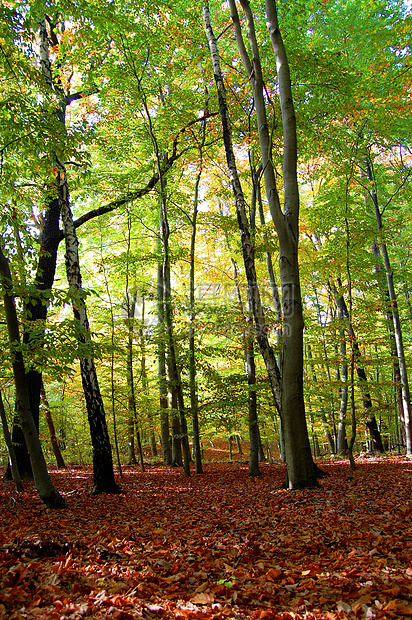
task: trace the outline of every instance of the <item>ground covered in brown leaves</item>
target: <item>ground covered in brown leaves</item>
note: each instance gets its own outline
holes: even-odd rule
[[[91,470],[82,468],[52,472],[53,481],[66,498],[69,507],[61,512],[44,509],[31,485],[26,484],[26,492],[17,495],[12,484],[0,482],[0,618],[67,620],[94,618],[120,620],[164,618],[197,620],[266,619],[404,618],[412,615],[412,464],[404,458],[384,457],[358,460],[358,470],[352,474],[346,461],[319,463],[331,475],[321,480],[320,489],[292,492],[279,489],[285,476],[282,465],[262,465],[263,475],[256,479],[248,478],[246,463],[206,464],[204,475],[184,479],[181,470],[152,465],[145,473],[129,468],[120,482],[124,493],[119,496],[90,496]]]

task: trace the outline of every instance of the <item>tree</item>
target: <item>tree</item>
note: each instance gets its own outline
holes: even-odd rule
[[[35,484],[40,498],[48,508],[65,508],[67,503],[54,487],[48,474],[47,469],[38,434],[30,408],[30,402],[27,388],[25,367],[20,344],[20,335],[18,321],[13,292],[13,287],[9,265],[0,245],[0,273],[4,307],[9,338],[10,352],[12,363],[16,395],[16,406],[24,436],[29,453]]]
[[[244,197],[238,174],[232,145],[230,125],[225,89],[220,68],[216,40],[211,27],[208,7],[204,7],[204,17],[213,63],[215,81],[217,86],[227,162],[230,172],[236,206],[244,260],[248,283],[248,290],[254,315],[257,339],[265,362],[275,400],[279,405],[284,437],[289,489],[317,485],[315,470],[311,453],[304,408],[303,391],[303,322],[297,257],[299,200],[297,188],[296,163],[296,134],[288,64],[278,26],[275,3],[266,3],[269,32],[277,61],[285,144],[284,157],[285,197],[286,213],[281,212],[273,169],[269,157],[269,143],[260,137],[262,163],[265,173],[266,192],[271,208],[271,212],[279,237],[284,326],[282,362],[282,387],[280,392],[280,375],[274,354],[269,342],[259,294],[249,229],[246,214]],[[248,20],[249,33],[253,27],[252,16],[246,3],[242,3]],[[268,139],[267,123],[258,118],[259,131],[263,130]],[[237,10],[231,3],[232,17],[236,25],[239,21],[236,16]],[[257,52],[254,48],[254,62],[258,61]],[[249,60],[250,71],[247,75],[252,76],[252,66]],[[254,71],[258,72],[260,67],[255,63]],[[254,94],[259,93],[256,87]]]

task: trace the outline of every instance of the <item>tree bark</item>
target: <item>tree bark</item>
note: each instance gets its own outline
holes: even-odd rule
[[[195,293],[195,248],[197,228],[197,222],[199,195],[199,188],[202,171],[202,166],[198,173],[195,184],[195,191],[192,217],[191,221],[192,229],[190,251],[189,297],[189,372],[190,394],[192,429],[194,462],[195,461],[196,474],[203,474],[202,459],[199,428],[198,405],[198,399],[196,377],[195,328],[196,310]],[[205,130],[203,133],[203,146],[205,138]],[[202,152],[200,148],[200,156]]]
[[[316,484],[315,470],[311,453],[305,414],[303,391],[303,321],[298,260],[298,236],[299,196],[297,180],[297,150],[296,125],[288,61],[279,28],[275,1],[266,1],[267,26],[276,61],[282,117],[284,145],[283,172],[285,201],[282,213],[271,156],[271,144],[263,92],[263,79],[253,17],[248,0],[241,0],[248,27],[248,37],[253,57],[252,63],[248,56],[242,39],[239,20],[234,0],[229,0],[237,37],[238,47],[253,90],[259,135],[259,139],[266,191],[270,212],[279,238],[280,266],[283,312],[283,339],[281,369],[282,379],[282,402],[281,411],[289,484],[292,488]]]
[[[163,278],[163,269],[161,259],[159,258],[157,273],[157,301],[158,323],[158,344],[157,348],[158,362],[159,403],[160,407],[160,418],[161,434],[162,456],[164,465],[171,465],[173,461],[172,456],[168,407],[166,372],[166,343],[164,317],[163,290],[164,289]],[[161,218],[161,209],[159,215],[159,221]]]
[[[114,479],[112,455],[103,402],[100,392],[94,360],[91,354],[92,345],[86,307],[82,287],[78,250],[78,241],[69,202],[69,191],[65,167],[55,152],[53,165],[56,176],[56,185],[66,247],[66,273],[72,299],[72,304],[74,316],[80,327],[78,338],[79,344],[84,348],[88,348],[90,353],[80,358],[80,368],[91,436],[93,453],[93,493],[118,493],[120,489]],[[65,115],[67,100],[60,86],[56,86],[53,79],[52,68],[49,53],[49,40],[45,18],[39,24],[39,54],[41,67],[44,80],[51,90],[59,96],[59,106],[56,110],[56,117],[65,131]],[[52,39],[57,39],[52,26],[50,35]]]
[[[57,467],[61,469],[65,469],[66,467],[57,439],[53,420],[50,407],[45,390],[44,385],[42,379],[41,386],[41,398],[44,410],[47,423],[49,430],[52,447],[56,460]]]
[[[127,352],[127,373],[128,395],[128,419],[127,423],[128,433],[128,464],[133,465],[137,464],[135,452],[135,436],[136,408],[134,384],[133,359],[134,322],[136,303],[136,290],[131,293],[127,290],[126,294],[127,308],[127,325],[128,329]]]
[[[112,454],[103,401],[100,391],[94,359],[92,355],[93,347],[82,286],[78,250],[78,240],[73,224],[73,220],[69,202],[69,197],[66,172],[62,163],[56,157],[58,169],[57,181],[62,221],[64,229],[66,248],[66,272],[71,294],[74,317],[79,323],[79,330],[78,339],[80,347],[89,351],[89,355],[83,355],[80,360],[80,369],[91,437],[93,457],[93,493],[119,493],[120,489],[115,481],[113,466]]]
[[[4,407],[2,396],[0,391],[0,415],[2,423],[3,431],[4,436],[9,456],[9,463],[13,481],[14,480],[17,492],[23,492],[24,488],[19,472],[18,465],[12,440],[7,421],[6,413]]]
[[[50,198],[42,216],[42,225],[40,237],[40,248],[34,283],[35,289],[41,293],[30,297],[26,304],[26,321],[23,333],[23,344],[37,348],[43,346],[45,324],[47,315],[49,295],[53,285],[56,270],[57,252],[60,239],[59,221],[60,215],[59,200]],[[15,449],[20,475],[32,477],[30,459],[17,415],[12,432],[12,441]],[[40,394],[42,375],[38,369],[28,367],[27,372],[27,384],[32,414],[37,430],[39,426],[39,416]],[[4,477],[8,477],[7,471]]]
[[[405,356],[402,331],[398,308],[397,297],[394,285],[393,272],[388,252],[383,233],[383,226],[382,215],[379,207],[377,189],[371,162],[369,157],[366,162],[366,167],[368,179],[374,184],[371,193],[372,203],[378,231],[378,241],[386,276],[388,290],[390,303],[390,309],[393,322],[393,330],[396,346],[402,391],[402,399],[406,446],[406,453],[408,457],[412,457],[412,428],[410,394],[408,375]]]
[[[361,355],[357,339],[349,318],[349,313],[343,295],[339,293],[335,285],[330,282],[330,287],[335,299],[338,310],[341,314],[348,322],[346,329],[351,343],[352,353],[356,371],[361,385],[364,411],[367,417],[365,423],[369,430],[372,442],[375,448],[378,452],[383,453],[384,449],[381,437],[375,417],[371,411],[372,407],[372,400],[367,385],[367,379],[365,371],[361,364]],[[340,281],[338,286],[341,286]]]
[[[257,282],[254,260],[254,254],[249,230],[244,197],[238,174],[233,150],[229,115],[216,41],[211,25],[209,9],[204,5],[203,11],[206,30],[208,37],[219,100],[219,104],[227,162],[235,199],[244,262],[248,285],[248,292],[255,322],[256,336],[267,370],[275,402],[281,414],[284,437],[289,488],[294,489],[318,485],[311,453],[304,409],[303,392],[303,324],[297,258],[297,205],[292,192],[290,155],[285,156],[285,193],[287,197],[284,215],[278,205],[274,211],[277,230],[279,234],[284,326],[282,391],[278,365],[267,335],[268,330],[263,313]],[[271,168],[268,150],[261,142],[262,164],[265,169],[265,184],[266,182],[266,169]],[[275,186],[270,187],[266,186],[266,192],[270,203],[273,195],[278,196]],[[285,150],[292,147],[290,137],[285,137]],[[285,77],[278,67],[283,90]],[[286,107],[282,98],[282,110]],[[258,119],[259,131],[261,124]]]
[[[16,394],[16,406],[30,458],[35,485],[40,498],[48,508],[64,508],[66,504],[63,498],[54,487],[49,476],[35,423],[31,414],[24,362],[20,344],[20,337],[18,321],[13,292],[13,288],[9,264],[0,245],[0,275],[2,287],[4,307],[8,332]]]
[[[341,396],[339,414],[337,448],[338,453],[343,453],[347,451],[348,445],[346,434],[346,419],[348,400],[348,368],[346,346],[345,332],[342,328],[340,332],[341,336],[340,351],[341,367],[341,379],[342,383],[341,390]],[[338,317],[341,322],[345,319],[340,309],[338,311]]]

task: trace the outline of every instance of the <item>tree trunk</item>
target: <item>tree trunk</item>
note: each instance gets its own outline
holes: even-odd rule
[[[66,507],[65,501],[54,487],[50,479],[40,442],[39,437],[31,412],[23,357],[20,344],[20,335],[9,265],[0,245],[0,275],[3,293],[3,300],[12,359],[12,363],[16,394],[16,406],[30,458],[36,488],[40,498],[48,508],[61,508]]]
[[[146,400],[147,405],[147,414],[149,425],[149,439],[152,458],[156,458],[158,456],[157,451],[156,440],[153,427],[153,414],[151,406],[149,406],[149,383],[147,374],[146,359],[146,348],[144,328],[145,324],[145,297],[142,296],[141,304],[142,302],[141,319],[139,329],[140,354],[141,368],[142,393]]]
[[[246,372],[248,388],[248,419],[250,447],[249,461],[248,476],[257,476],[261,475],[259,467],[259,431],[257,411],[256,376],[256,370],[253,341],[253,318],[248,316],[247,321],[246,346]],[[250,301],[248,300],[247,310],[249,310]]]
[[[128,436],[128,465],[134,465],[137,463],[135,452],[135,422],[137,413],[136,408],[134,385],[133,358],[134,323],[136,300],[136,290],[131,293],[127,289],[126,293],[127,311],[128,342],[127,353],[127,373],[128,395],[128,416],[127,420]]]
[[[408,376],[404,350],[403,339],[396,294],[394,284],[393,273],[387,248],[382,231],[383,227],[382,215],[379,208],[377,190],[376,184],[370,159],[367,159],[366,164],[368,178],[373,184],[371,195],[376,222],[379,235],[378,241],[386,276],[390,302],[390,307],[393,323],[393,331],[395,339],[402,390],[402,399],[405,430],[406,446],[406,452],[407,456],[412,457],[412,424],[410,406],[410,394]]]
[[[128,423],[129,434],[128,445],[128,455],[130,464],[136,464],[136,460],[134,447],[134,438],[136,434],[140,464],[143,473],[145,470],[144,459],[138,425],[136,398],[134,378],[133,358],[134,322],[136,302],[136,292],[134,291],[130,302],[129,292],[127,293],[128,305],[128,324],[129,328],[128,341],[128,362],[127,366],[129,394],[128,403],[129,414]],[[142,374],[144,370],[142,366]]]
[[[182,386],[177,363],[174,336],[170,273],[169,242],[169,234],[170,234],[167,211],[166,198],[166,193],[163,178],[160,179],[161,191],[161,208],[160,237],[162,246],[163,258],[162,271],[163,269],[163,312],[166,336],[167,340],[167,364],[170,389],[175,392],[177,405],[178,406],[182,449],[183,455],[183,461],[184,475],[190,477],[190,456]],[[160,156],[158,153],[159,171],[160,169]]]
[[[120,489],[115,481],[113,468],[112,453],[107,427],[103,401],[99,387],[94,359],[91,352],[93,348],[82,286],[78,250],[78,241],[69,204],[69,195],[65,169],[62,163],[57,159],[58,173],[57,180],[62,221],[64,230],[66,249],[65,257],[67,278],[71,292],[74,317],[79,323],[81,330],[78,336],[79,344],[90,351],[89,356],[83,356],[80,360],[80,369],[91,437],[93,457],[93,493],[119,493]]]
[[[321,421],[322,421],[324,429],[325,437],[328,444],[329,448],[331,454],[335,454],[335,445],[334,440],[331,433],[329,429],[329,424],[324,411],[323,408],[320,412]],[[313,360],[312,349],[311,345],[309,342],[307,345],[307,351],[308,363],[311,369],[312,375],[312,380],[316,386],[317,382],[317,377]]]
[[[335,299],[338,310],[341,314],[348,322],[346,329],[351,343],[353,359],[358,377],[360,381],[362,392],[364,410],[367,417],[365,422],[370,432],[371,439],[375,448],[378,452],[383,453],[384,449],[381,437],[374,414],[371,413],[372,405],[372,400],[367,385],[367,379],[365,371],[361,364],[361,354],[355,333],[351,324],[348,310],[343,295],[339,294],[338,290],[334,284],[330,283],[330,287]],[[340,280],[338,283],[341,286]]]
[[[253,341],[253,318],[245,313],[239,281],[239,275],[237,263],[232,256],[231,261],[233,269],[233,277],[240,317],[242,321],[246,324],[246,328],[243,332],[243,351],[247,384],[248,388],[248,424],[250,448],[249,455],[249,465],[248,476],[259,476],[261,473],[259,467],[259,430],[257,414],[257,396],[255,387],[256,381],[256,370]],[[240,441],[237,434],[236,439],[238,445],[239,453],[241,453]],[[226,244],[230,251],[230,245],[228,237],[226,234]],[[246,311],[250,313],[250,303],[248,299]]]
[[[171,390],[169,396],[170,408],[169,408],[171,420],[172,434],[172,464],[175,466],[183,466],[182,451],[182,432],[179,418],[179,414],[177,394],[175,390]]]
[[[303,391],[303,321],[298,260],[298,240],[299,196],[297,180],[297,152],[296,125],[288,61],[279,28],[275,1],[266,0],[267,25],[276,61],[282,118],[284,145],[283,174],[285,200],[283,213],[281,208],[271,156],[271,142],[268,126],[263,89],[263,80],[253,18],[248,0],[241,0],[248,27],[248,37],[253,57],[253,63],[249,58],[242,37],[240,23],[234,0],[229,0],[239,50],[253,91],[259,135],[259,140],[266,192],[270,211],[279,238],[280,268],[283,310],[282,381],[281,413],[288,473],[288,487],[293,488],[316,485],[315,469],[311,453],[305,414]]]
[[[159,258],[157,273],[157,301],[158,323],[158,371],[159,393],[161,439],[163,462],[164,465],[171,465],[173,461],[172,456],[168,407],[166,372],[166,350],[164,316],[163,291],[164,290],[163,277],[163,270],[161,262]],[[161,211],[159,217],[161,217]]]
[[[9,461],[12,477],[13,481],[14,480],[17,492],[24,492],[24,487],[19,473],[17,461],[13,444],[7,421],[6,413],[4,407],[2,396],[0,391],[0,415],[2,423],[3,431],[4,436],[9,456]]]
[[[341,360],[341,379],[342,383],[341,392],[341,397],[339,413],[337,448],[338,453],[342,453],[346,452],[348,448],[348,444],[346,436],[346,428],[345,423],[347,411],[348,397],[348,367],[346,351],[346,342],[344,330],[341,330],[340,356]],[[344,317],[340,309],[338,315],[340,321],[344,321]]]
[[[195,329],[196,310],[195,299],[195,247],[197,227],[197,222],[199,195],[199,187],[202,171],[202,166],[198,173],[195,184],[195,191],[192,218],[192,229],[190,251],[189,297],[189,375],[190,393],[193,447],[193,453],[195,462],[196,474],[203,474],[200,440],[198,412],[198,399],[196,379]],[[205,129],[203,132],[203,147],[205,138]],[[200,147],[200,156],[202,156],[202,151]]]
[[[51,411],[44,387],[43,380],[41,382],[41,398],[46,419],[49,430],[52,447],[56,460],[57,466],[61,469],[65,469],[66,467],[59,445],[56,434],[54,424],[52,417]]]
[[[42,347],[45,324],[48,307],[48,299],[54,280],[57,258],[57,251],[60,239],[59,223],[60,211],[58,199],[50,200],[42,216],[42,225],[40,237],[40,249],[34,284],[37,291],[42,293],[29,298],[26,304],[26,321],[23,334],[23,343],[31,347]],[[20,475],[32,477],[32,473],[29,455],[26,447],[23,433],[19,423],[18,416],[15,416],[12,433],[12,440],[15,450]],[[37,431],[39,427],[39,416],[40,394],[42,375],[36,368],[27,368],[27,386],[32,414]],[[8,478],[8,471],[4,476]]]
[[[248,293],[254,316],[257,340],[265,363],[276,405],[281,413],[284,438],[289,488],[294,489],[318,485],[311,453],[304,409],[303,392],[303,324],[297,258],[297,221],[296,202],[291,191],[289,153],[285,158],[285,191],[287,198],[287,207],[284,215],[280,209],[276,210],[276,227],[279,236],[280,250],[284,326],[282,391],[280,381],[280,375],[275,356],[267,336],[268,329],[264,317],[256,276],[253,248],[251,242],[244,197],[238,174],[233,150],[229,114],[226,99],[226,93],[221,72],[216,40],[211,27],[209,9],[204,5],[203,14],[212,58],[215,80],[217,88],[227,162],[234,194],[242,246],[242,250],[248,284]],[[261,143],[262,163],[265,169],[270,167],[274,176],[267,149]],[[267,187],[266,192],[270,203],[273,192],[277,195],[276,187]],[[279,76],[283,91],[285,77],[278,67]],[[289,136],[285,138],[285,151],[291,148]],[[261,124],[258,119],[259,131]]]
[[[114,479],[112,456],[103,403],[98,383],[94,360],[90,352],[89,356],[80,358],[80,368],[91,436],[93,453],[93,476],[94,480],[93,493],[119,493],[119,488]],[[74,317],[78,321],[82,331],[78,337],[80,346],[85,346],[92,350],[92,346],[85,302],[82,288],[78,250],[78,242],[69,202],[69,192],[65,167],[55,152],[53,165],[55,170],[58,199],[63,226],[66,249],[66,273],[71,294]],[[61,88],[54,84],[49,53],[49,36],[47,32],[46,21],[44,18],[39,24],[39,54],[41,67],[44,80],[49,87],[59,98],[59,106],[56,110],[56,116],[61,124],[63,132],[65,128],[65,115],[67,100]],[[50,39],[56,39],[55,33],[51,25]]]
[[[351,360],[350,379],[351,393],[351,422],[352,420],[351,429],[351,436],[348,445],[348,455],[350,463],[351,469],[354,470],[356,469],[356,464],[353,455],[353,449],[356,437],[356,413],[355,406],[354,383],[355,354],[352,351]]]

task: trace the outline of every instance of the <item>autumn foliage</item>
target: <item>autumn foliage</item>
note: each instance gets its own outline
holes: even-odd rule
[[[180,469],[150,466],[145,473],[131,468],[124,473],[121,496],[91,496],[91,470],[81,467],[52,472],[53,481],[67,501],[68,510],[51,512],[43,507],[33,487],[26,483],[26,491],[17,495],[11,483],[0,483],[0,497],[2,517],[0,540],[0,618],[67,620],[94,618],[121,620],[162,618],[210,620],[237,619],[403,618],[412,616],[412,586],[411,463],[404,457],[359,458],[357,471],[350,471],[347,461],[337,460],[320,464],[331,475],[321,480],[321,489],[296,492],[281,490],[284,473],[282,464],[262,465],[263,476],[249,479],[245,462],[206,464],[204,475],[184,478]]]

